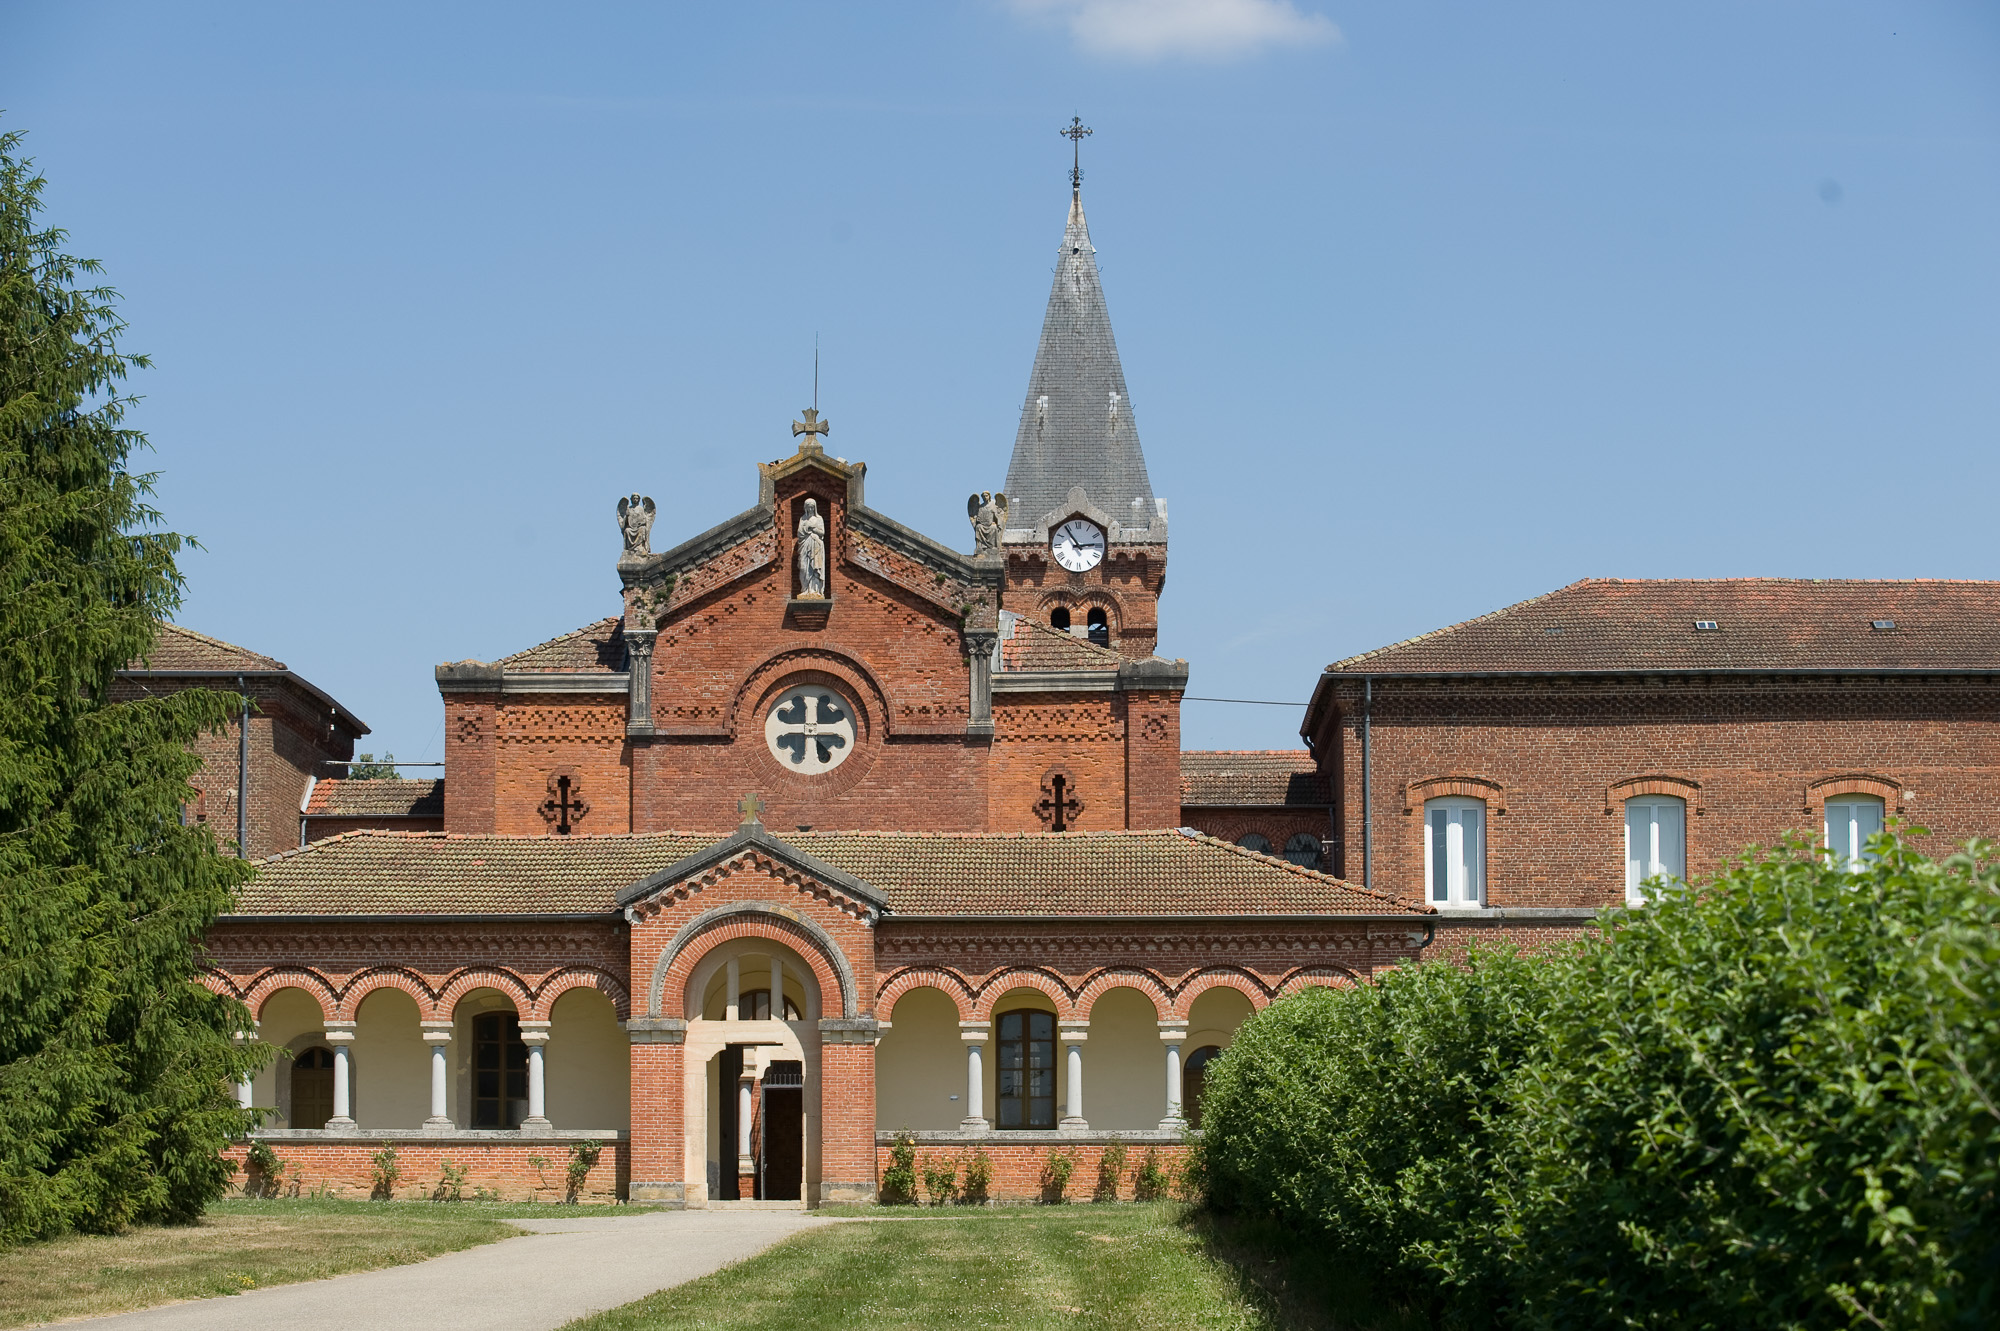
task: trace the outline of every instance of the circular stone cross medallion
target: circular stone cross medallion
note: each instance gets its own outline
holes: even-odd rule
[[[775,758],[788,769],[813,776],[831,770],[846,760],[853,751],[856,735],[852,706],[841,694],[823,685],[803,685],[787,689],[774,700],[765,723],[766,740]]]

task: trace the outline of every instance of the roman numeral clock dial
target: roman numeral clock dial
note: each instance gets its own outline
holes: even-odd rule
[[[1051,540],[1052,554],[1061,566],[1072,572],[1083,572],[1095,567],[1103,558],[1106,547],[1105,533],[1094,524],[1084,519],[1076,518],[1064,523],[1056,530]]]

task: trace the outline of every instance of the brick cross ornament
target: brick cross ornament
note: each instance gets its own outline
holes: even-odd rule
[[[1062,832],[1069,830],[1070,825],[1082,811],[1083,805],[1067,788],[1069,783],[1065,776],[1058,774],[1051,776],[1045,788],[1050,793],[1033,807],[1048,822],[1051,831]]]
[[[552,777],[549,784],[550,798],[544,801],[538,810],[545,818],[555,824],[556,835],[571,835],[573,824],[587,814],[590,806],[581,796],[572,777],[564,774]]]

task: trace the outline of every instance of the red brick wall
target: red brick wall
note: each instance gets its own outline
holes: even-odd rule
[[[248,855],[260,858],[299,846],[299,814],[308,776],[335,774],[323,762],[352,759],[355,735],[336,723],[325,703],[283,678],[249,676],[244,683],[253,703],[249,724]],[[224,730],[199,737],[193,748],[203,765],[193,782],[198,795],[189,811],[190,819],[208,825],[222,843],[234,843],[238,832],[237,799],[240,775],[240,713]],[[113,684],[111,697],[119,702],[198,686],[235,694],[235,681],[226,677],[122,677]]]
[[[447,830],[464,833],[490,833],[496,830],[495,783],[499,765],[499,741],[496,729],[498,694],[445,693],[445,818]]]
[[[1102,1156],[1109,1143],[1098,1141],[1070,1143],[1052,1134],[1046,1145],[969,1142],[963,1145],[921,1144],[917,1147],[919,1194],[926,1203],[930,1199],[922,1189],[923,1168],[955,1163],[962,1184],[966,1163],[977,1152],[983,1152],[992,1164],[993,1175],[988,1198],[1002,1202],[1041,1201],[1053,1197],[1044,1184],[1044,1172],[1053,1153],[1071,1152],[1077,1160],[1061,1198],[1070,1203],[1096,1200]],[[1135,1179],[1150,1149],[1176,1185],[1185,1169],[1191,1148],[1186,1142],[1154,1144],[1127,1143],[1126,1159],[1116,1184],[1102,1200],[1135,1201]],[[893,1165],[891,1144],[881,1143],[875,1149],[877,1177]]]
[[[685,1050],[680,1044],[638,1043],[631,1046],[631,1175],[649,1195],[664,1184],[673,1201],[684,1197],[685,1144],[683,1135]]]
[[[461,1196],[473,1201],[476,1189],[489,1189],[508,1201],[562,1202],[567,1196],[567,1168],[574,1140],[557,1135],[547,1139],[502,1142],[394,1141],[402,1179],[394,1186],[391,1200],[431,1200],[442,1179],[445,1160],[468,1171]],[[272,1137],[265,1139],[283,1166],[283,1195],[310,1195],[322,1189],[337,1197],[367,1198],[374,1195],[373,1158],[385,1145],[381,1139],[359,1136],[349,1139],[291,1139]],[[590,1204],[621,1201],[627,1194],[629,1148],[625,1142],[602,1141],[599,1160],[585,1177],[576,1200]],[[259,1196],[266,1180],[246,1169],[247,1145],[237,1143],[223,1153],[240,1167],[233,1181],[236,1191]],[[541,1157],[547,1164],[538,1170],[528,1158]]]
[[[1889,812],[1930,828],[1926,851],[1940,854],[1969,836],[2000,836],[2000,692],[1983,683],[1940,680],[1667,680],[1646,683],[1528,682],[1493,684],[1377,680],[1371,726],[1375,887],[1417,898],[1421,888],[1423,794],[1411,784],[1433,780],[1489,782],[1487,896],[1492,906],[1600,906],[1623,901],[1623,783],[1660,775],[1691,784],[1686,828],[1688,873],[1706,877],[1749,844],[1774,845],[1787,829],[1820,835],[1823,797],[1810,788],[1828,778],[1858,773],[1890,784]],[[1316,736],[1316,749],[1330,756],[1345,854],[1335,871],[1358,880],[1362,871],[1359,681],[1342,685],[1342,715]]]
[[[820,1103],[820,1172],[822,1201],[863,1201],[874,1193],[874,1151],[876,1104],[875,1071],[875,1046],[863,1042],[822,1045]]]
[[[572,815],[572,828],[580,834],[621,834],[631,831],[630,763],[624,732],[627,708],[625,695],[508,695],[495,714],[495,770],[493,831],[516,835],[545,835],[555,830],[557,821],[541,812],[541,806],[552,798],[551,778],[560,773],[572,776],[571,795],[580,795],[590,806],[582,815]]]

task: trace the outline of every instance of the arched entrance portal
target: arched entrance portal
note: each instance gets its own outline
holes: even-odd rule
[[[705,953],[690,973],[685,1010],[690,1014],[686,1038],[686,1150],[689,1205],[759,1202],[815,1202],[819,1175],[820,1053],[817,1031],[822,999],[812,969],[788,942],[750,935],[721,942]]]

